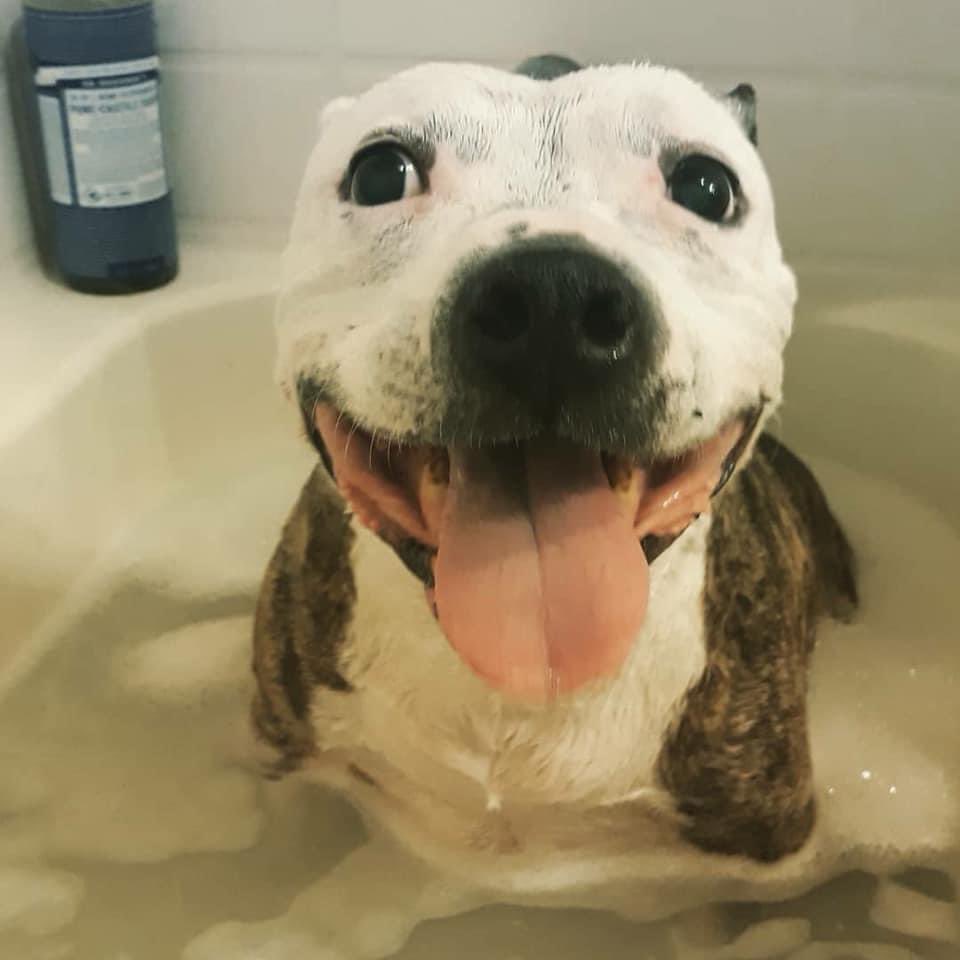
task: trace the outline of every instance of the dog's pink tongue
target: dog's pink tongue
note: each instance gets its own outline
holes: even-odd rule
[[[633,518],[611,490],[599,456],[564,444],[528,444],[524,461],[498,462],[487,452],[451,451],[450,484],[441,521],[435,575],[435,596],[440,623],[451,644],[472,669],[507,696],[530,701],[543,701],[615,671],[622,664],[643,620],[648,600],[649,570],[633,527]]]

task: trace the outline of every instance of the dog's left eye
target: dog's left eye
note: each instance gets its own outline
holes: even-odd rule
[[[403,149],[394,144],[380,144],[365,149],[356,157],[351,165],[351,172],[349,196],[353,203],[362,206],[377,206],[391,203],[423,193],[423,183],[415,162]]]
[[[707,220],[716,223],[728,223],[735,215],[738,186],[737,177],[720,161],[701,155],[693,155],[680,160],[668,180],[669,195],[674,202]]]

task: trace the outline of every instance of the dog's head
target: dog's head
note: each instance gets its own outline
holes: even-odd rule
[[[303,411],[307,427],[357,517],[389,542],[423,581],[447,638],[475,670],[507,693],[538,700],[617,669],[640,629],[648,600],[649,562],[702,511],[730,473],[781,396],[781,353],[790,331],[796,287],[777,240],[770,185],[756,150],[753,93],[748,86],[716,99],[681,73],[645,65],[582,69],[555,59],[536,61],[519,74],[463,65],[428,65],[400,74],[358,98],[329,105],[299,199],[278,314],[280,378]]]

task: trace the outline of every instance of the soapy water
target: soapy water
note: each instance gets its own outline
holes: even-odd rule
[[[946,959],[960,955],[955,882],[960,862],[960,648],[954,643],[960,615],[960,537],[943,520],[896,489],[831,463],[813,463],[860,554],[863,610],[856,624],[824,626],[812,673],[811,728],[820,812],[818,851],[791,900],[744,903],[744,887],[732,881],[714,891],[720,904],[677,912],[665,890],[661,920],[641,924],[600,910],[549,909],[490,903],[492,897],[437,876],[364,827],[356,812],[339,796],[293,779],[271,784],[259,778],[248,733],[250,616],[263,561],[276,534],[276,517],[263,517],[263,503],[290,503],[302,472],[281,465],[239,481],[218,476],[184,488],[129,533],[86,611],[0,706],[0,957],[15,960],[356,960],[394,956],[401,960],[536,960],[540,958],[796,958]]]

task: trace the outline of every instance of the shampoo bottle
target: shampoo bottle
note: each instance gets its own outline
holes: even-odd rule
[[[178,269],[174,215],[160,119],[158,59],[156,53],[153,3],[142,0],[23,0],[23,15],[11,35],[8,63],[23,164],[37,238],[45,260],[72,288],[93,293],[119,293],[150,289],[172,280]]]

